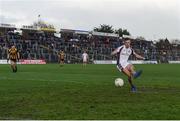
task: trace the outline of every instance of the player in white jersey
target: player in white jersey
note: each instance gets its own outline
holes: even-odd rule
[[[89,58],[87,53],[86,52],[85,50],[84,53],[82,55],[83,62],[83,66],[86,66]]]
[[[124,73],[127,77],[128,75],[128,80],[131,86],[131,91],[135,92],[136,91],[136,87],[133,85],[132,80],[134,78],[136,78],[140,76],[142,72],[142,70],[138,71],[136,71],[134,70],[134,66],[128,62],[129,57],[130,55],[134,55],[135,57],[139,59],[143,59],[144,60],[145,58],[141,56],[134,52],[134,51],[131,47],[131,40],[126,38],[124,41],[124,45],[121,46],[114,50],[114,51],[110,54],[113,55],[117,54],[117,67],[119,71]]]

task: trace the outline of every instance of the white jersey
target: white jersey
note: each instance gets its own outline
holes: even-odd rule
[[[129,47],[130,48],[126,48],[125,45],[123,45],[117,48],[117,57],[118,57],[117,61],[117,65],[120,65],[124,68],[129,64],[128,61],[130,55],[133,54],[134,54],[134,53],[133,49]]]
[[[88,54],[87,53],[83,53],[82,56],[83,62],[87,62],[88,58]]]

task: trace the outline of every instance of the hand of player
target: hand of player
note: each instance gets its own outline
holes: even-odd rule
[[[145,57],[145,58],[142,59],[145,61],[149,60],[149,59]]]
[[[9,59],[7,59],[7,64],[9,61]]]

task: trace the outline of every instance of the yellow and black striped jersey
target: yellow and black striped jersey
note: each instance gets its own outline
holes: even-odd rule
[[[18,52],[17,48],[11,48],[8,50],[9,58],[10,59],[14,60],[18,59]]]
[[[64,59],[65,55],[65,53],[64,52],[60,52],[59,54],[59,58],[62,59]]]

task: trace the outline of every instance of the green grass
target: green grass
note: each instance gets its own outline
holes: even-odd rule
[[[18,73],[12,73],[9,66],[10,65],[0,65],[0,119],[90,119],[100,119],[104,120],[109,119],[180,119],[180,64],[164,65],[163,64],[157,65],[136,65],[136,69],[143,69],[143,75],[138,79],[134,81],[138,88],[138,93],[131,93],[126,77],[122,73],[118,72],[115,65],[88,65],[87,68],[83,68],[82,65],[65,65],[63,68],[56,64],[49,64],[47,65],[18,65]],[[125,79],[125,85],[120,88],[114,87],[114,80],[118,77]]]

